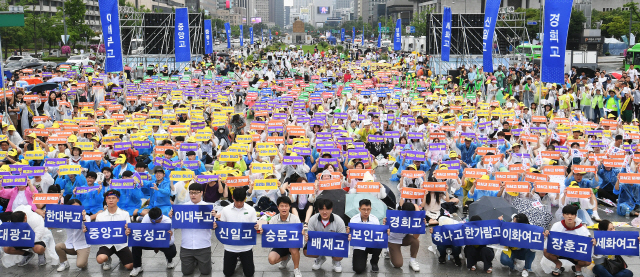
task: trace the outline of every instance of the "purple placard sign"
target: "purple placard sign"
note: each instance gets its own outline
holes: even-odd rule
[[[398,131],[385,131],[387,132],[383,132],[385,133],[383,134],[385,138],[400,138],[400,132]]]
[[[323,154],[327,153],[329,154],[333,157],[336,157],[340,155],[340,150],[336,148],[332,147],[330,148],[321,148],[320,150],[322,155]]]
[[[489,122],[478,123],[478,128],[481,129],[485,129],[491,126],[492,122],[489,121]]]
[[[441,163],[446,164],[447,164],[449,170],[453,170],[460,169],[460,161],[456,160],[447,160],[449,161],[444,161]]]
[[[345,145],[349,143],[352,143],[353,142],[353,138],[349,137],[339,137],[338,139],[337,137],[337,142],[341,145]]]
[[[4,176],[2,179],[2,185],[3,187],[12,186],[26,186],[27,184],[27,176],[23,175],[19,175],[15,176]]]
[[[318,149],[331,148],[335,148],[335,146],[334,142],[330,141],[324,141],[322,142],[316,142],[316,148]]]
[[[328,164],[330,164],[337,168],[338,165],[337,158],[319,158],[318,161],[318,166],[323,168]]]
[[[151,142],[149,141],[132,141],[132,146],[136,149],[147,149],[151,148]]]
[[[58,167],[64,165],[66,165],[68,161],[68,159],[64,158],[50,158],[52,159],[47,159],[45,162],[45,166],[50,167]]]
[[[287,114],[283,113],[277,113],[273,114],[272,118],[277,120],[280,119],[287,119]]]
[[[354,159],[358,158],[361,159],[366,158],[369,156],[369,152],[365,149],[364,150],[360,149],[350,149],[352,150],[348,150],[347,157],[348,155],[348,159]]]
[[[114,145],[114,150],[117,151],[121,151],[129,149],[132,145],[131,142],[116,142]]]
[[[326,132],[320,132],[316,133],[316,139],[319,139],[328,140],[332,139],[332,133]]]
[[[602,141],[598,140],[593,140],[589,142],[589,146],[592,147],[598,147],[602,148],[606,147],[604,143]]]
[[[198,169],[200,165],[200,161],[194,160],[195,161],[188,160],[186,160],[182,162],[182,166],[187,169],[192,170]]]
[[[430,143],[429,146],[429,150],[432,151],[446,151],[446,143]]]
[[[312,154],[312,152],[311,148],[307,147],[294,147],[292,150],[292,152],[294,152],[298,154],[299,155],[304,156],[308,156]]]
[[[384,137],[381,135],[368,135],[367,140],[368,138],[368,142],[380,142],[380,143],[384,142]]]
[[[348,136],[348,132],[345,130],[335,130],[331,133],[337,137],[344,136]],[[339,127],[341,126],[336,126]]]
[[[80,194],[84,194],[89,193],[89,192],[98,190],[101,187],[99,186],[90,186],[86,187],[76,187],[75,192],[73,192],[77,195]]]
[[[348,114],[346,113],[335,113],[334,116],[334,118],[339,119],[346,119],[348,118]]]
[[[132,179],[114,179],[111,181],[110,188],[113,189],[133,189],[135,185],[135,181]]]
[[[44,166],[29,166],[27,167],[23,167],[22,169],[22,173],[27,176],[41,176],[45,174],[46,170]]]
[[[195,182],[199,183],[204,184],[211,182],[217,181],[219,179],[219,175],[197,175],[195,179]]]
[[[180,146],[180,151],[197,151],[199,147],[198,144],[199,143],[182,143]]]
[[[363,142],[353,142],[353,144],[355,147],[355,149],[366,149],[365,143]]]

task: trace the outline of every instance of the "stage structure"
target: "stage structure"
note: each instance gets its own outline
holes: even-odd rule
[[[430,14],[428,18],[427,27],[429,33],[427,36],[426,54],[431,55],[430,65],[434,72],[439,72],[442,74],[447,74],[448,70],[453,70],[463,64],[467,66],[475,65],[482,66],[482,52],[483,32],[484,14],[480,13],[474,13],[472,14],[452,14],[451,57],[449,62],[443,62],[440,58],[442,27],[442,20],[443,14]],[[524,12],[515,12],[513,9],[501,8],[496,23],[493,50],[494,64],[495,66],[506,63],[509,59],[520,59],[522,55],[514,55],[514,48],[524,41],[530,41],[527,31],[526,25],[527,23]]]
[[[144,66],[158,64],[160,65],[167,64],[171,70],[176,66],[174,52],[174,37],[175,13],[144,13],[135,11],[132,7],[120,6],[119,9],[121,29],[123,55],[124,63],[133,67],[143,62]],[[204,20],[202,14],[198,13],[189,13],[189,29],[191,48],[192,60],[200,60],[204,53]]]

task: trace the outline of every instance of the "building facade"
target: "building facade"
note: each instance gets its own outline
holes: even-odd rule
[[[279,28],[284,28],[285,22],[284,1],[285,0],[270,0],[268,1],[269,11],[269,22],[271,22],[275,23],[275,25],[281,27]]]

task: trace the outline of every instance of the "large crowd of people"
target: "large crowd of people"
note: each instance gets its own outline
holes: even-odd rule
[[[173,222],[174,205],[213,205],[212,215],[218,220],[208,229],[182,229],[178,238],[172,228],[170,248],[129,247],[125,244],[99,244],[95,262],[110,270],[114,253],[133,277],[142,272],[143,250],[162,251],[169,270],[181,263],[182,274],[211,274],[212,235],[219,222],[249,222],[259,231],[264,224],[301,224],[308,231],[350,233],[350,223],[386,225],[388,221],[371,213],[379,202],[389,210],[424,211],[426,228],[498,218],[471,215],[473,204],[487,198],[501,198],[518,209],[518,213],[499,218],[503,221],[536,225],[551,231],[592,237],[587,227],[614,232],[614,224],[599,217],[603,206],[630,220],[640,212],[640,183],[631,181],[638,172],[640,97],[638,71],[631,67],[617,79],[603,70],[590,77],[572,70],[561,84],[541,83],[537,64],[498,65],[494,72],[485,72],[480,66],[461,66],[451,75],[436,75],[429,66],[429,57],[416,53],[385,53],[378,51],[350,51],[292,48],[270,51],[262,48],[250,54],[239,51],[210,55],[172,72],[167,65],[145,64],[127,66],[122,73],[104,72],[100,65],[76,67],[60,66],[48,72],[28,70],[14,71],[6,82],[0,108],[4,115],[0,138],[0,172],[4,175],[22,175],[22,168],[44,166],[44,174],[30,175],[24,185],[0,187],[1,222],[27,222],[35,233],[34,247],[3,247],[3,266],[25,266],[37,257],[39,265],[56,262],[59,273],[71,267],[67,256],[76,255],[76,266],[83,269],[93,262],[84,229],[66,229],[66,241],[56,241],[44,224],[48,204],[34,203],[35,194],[59,194],[59,204],[83,206],[82,222],[126,221],[152,224]],[[527,277],[537,253],[529,249],[480,245],[452,246],[437,245],[438,263],[462,266],[491,273],[494,259]],[[419,235],[389,232],[387,248],[352,247],[353,271],[379,270],[379,257],[389,258],[392,267],[404,267],[403,247],[409,247],[408,267],[419,272],[418,254],[428,250],[420,245]],[[557,277],[565,271],[562,260],[573,265],[574,276],[582,276],[586,267],[598,276],[633,277],[628,268],[611,273],[610,257],[593,255],[593,262],[555,255],[544,250],[540,255],[551,264],[550,273]],[[334,272],[342,272],[341,257],[311,255],[305,248],[273,248],[268,256],[269,263],[285,269],[292,260],[295,277],[300,277],[301,256],[314,259],[312,270],[319,270],[330,257]],[[239,260],[245,277],[254,275],[253,245],[224,245],[223,275],[232,276]],[[334,212],[335,195],[364,194],[355,216]],[[293,186],[306,182],[313,188],[310,193],[295,193]],[[56,89],[38,90],[37,82],[58,82]],[[118,188],[120,179],[135,179],[133,188]],[[260,180],[275,180],[275,188],[258,188]],[[79,166],[81,170],[63,174],[61,166]],[[174,178],[174,172],[191,172],[191,178]],[[513,189],[509,182],[526,183],[525,189]],[[376,183],[374,191],[361,187],[361,183]],[[218,176],[201,183],[196,176]],[[132,142],[124,149],[117,143]],[[340,185],[325,188],[331,181]]]

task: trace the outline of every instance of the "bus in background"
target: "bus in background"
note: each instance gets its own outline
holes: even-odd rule
[[[534,45],[530,44],[526,43],[528,44],[522,44],[516,47],[515,50],[515,54],[524,54],[528,60],[532,60],[534,59],[541,58],[542,50],[542,46],[540,45]]]

